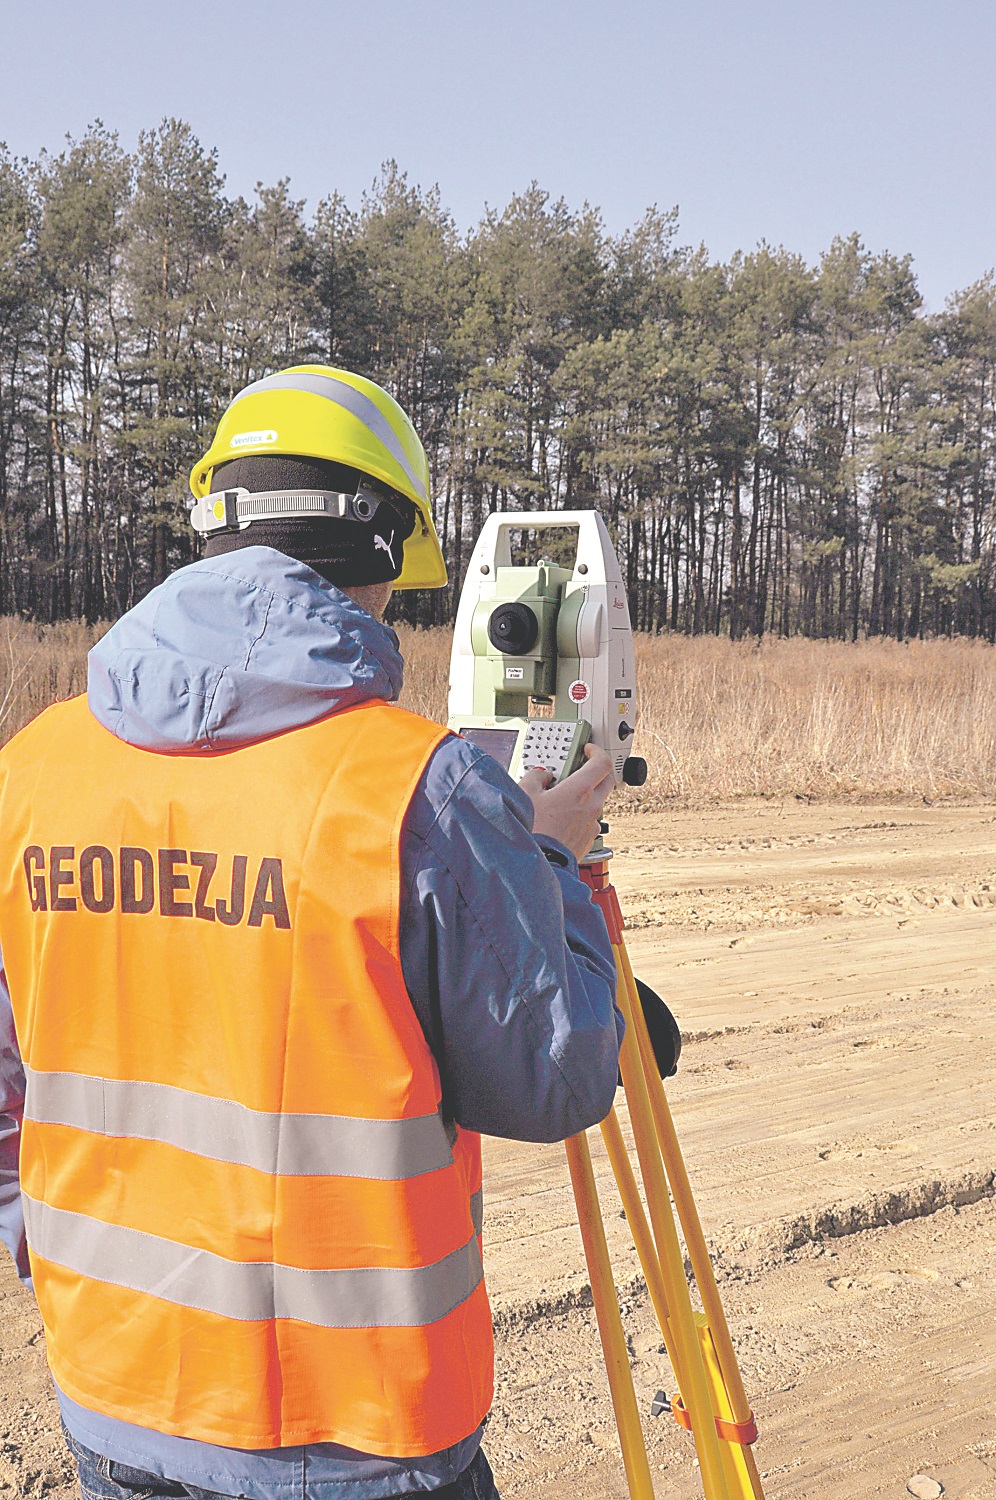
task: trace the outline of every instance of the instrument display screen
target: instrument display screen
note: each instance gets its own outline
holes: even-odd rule
[[[458,731],[465,739],[493,757],[507,770],[510,766],[519,732],[514,729],[468,727]]]

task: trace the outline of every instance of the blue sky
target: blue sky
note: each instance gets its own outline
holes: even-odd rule
[[[230,191],[251,195],[255,182],[289,176],[293,191],[311,205],[335,188],[356,205],[383,160],[392,156],[415,182],[440,184],[443,200],[464,228],[535,178],[556,197],[599,205],[612,232],[634,223],[649,204],[679,205],[682,242],[704,242],[717,257],[766,239],[815,259],[835,234],[857,230],[871,249],[912,253],[930,306],[996,265],[996,109],[996,5],[990,0],[701,0],[601,0],[521,0],[342,3],[338,0],[200,0],[85,0],[0,0],[0,136],[17,155],[55,149],[98,116],[131,147],[139,130],[170,114],[189,120],[204,143],[217,148]]]

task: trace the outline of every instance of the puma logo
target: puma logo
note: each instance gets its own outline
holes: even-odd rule
[[[382,536],[375,534],[374,539],[375,550],[379,549],[385,551],[389,558],[392,568],[396,567],[391,548],[394,538],[394,531],[392,530],[389,539],[385,540]]]

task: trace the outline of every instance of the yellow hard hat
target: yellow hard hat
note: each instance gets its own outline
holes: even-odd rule
[[[398,589],[445,587],[447,573],[429,502],[429,471],[425,451],[406,413],[384,389],[362,376],[327,365],[310,364],[292,367],[253,383],[237,394],[220,420],[210,448],[190,473],[190,488],[197,502],[210,493],[213,469],[233,459],[257,455],[277,455],[315,458],[354,467],[409,498],[418,512],[415,529],[405,543],[403,569],[394,586]]]

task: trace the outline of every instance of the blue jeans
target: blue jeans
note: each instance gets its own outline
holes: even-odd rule
[[[94,1453],[63,1432],[77,1466],[82,1500],[186,1500],[224,1500],[217,1492],[171,1480],[131,1467]],[[433,1491],[386,1497],[382,1500],[500,1500],[489,1464],[482,1450],[478,1450],[471,1463],[455,1482]]]

